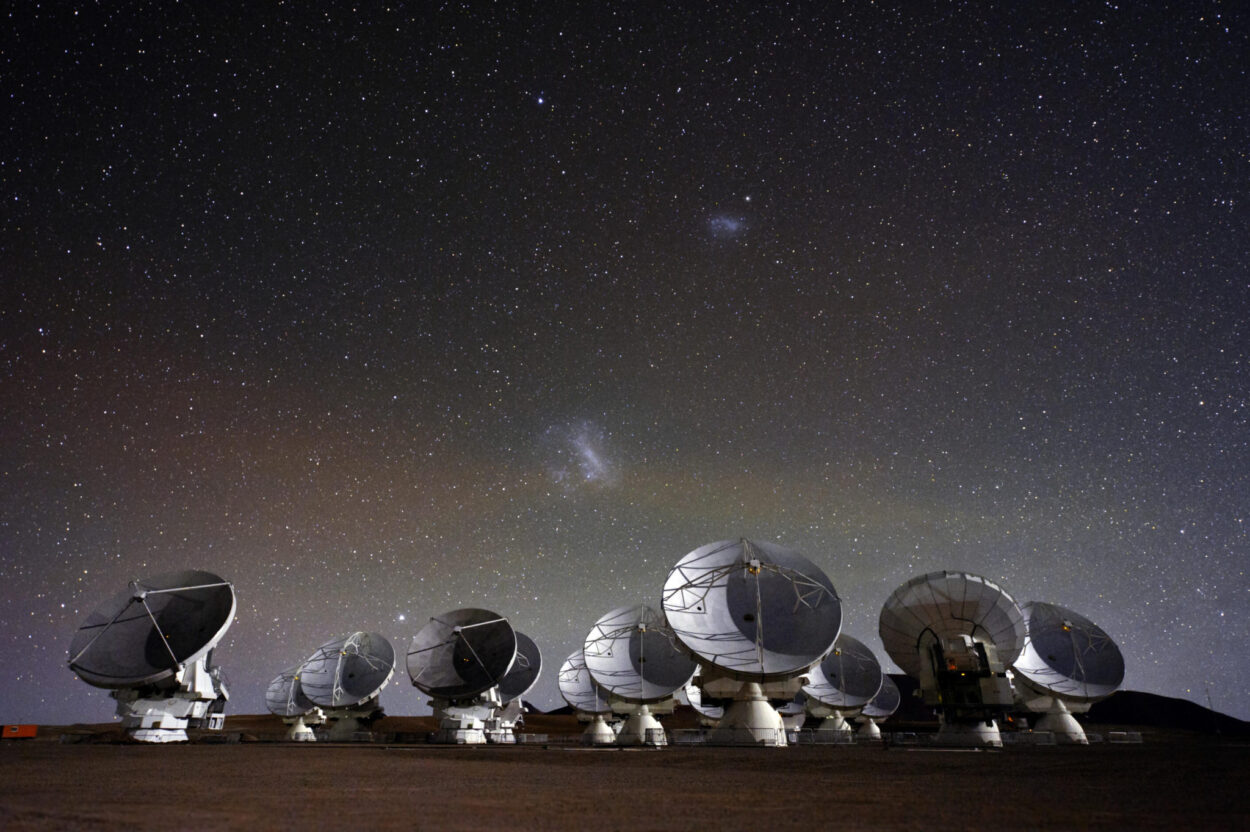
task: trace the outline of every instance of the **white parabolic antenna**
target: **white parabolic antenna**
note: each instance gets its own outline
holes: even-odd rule
[[[863,707],[876,695],[881,686],[883,676],[880,664],[872,650],[859,640],[845,634],[837,636],[833,650],[809,672],[809,682],[801,689],[810,699],[846,715]]]
[[[920,679],[922,671],[921,653],[926,635],[942,639],[966,636],[994,645],[1001,663],[1010,664],[1023,649],[1026,633],[1023,616],[1016,602],[1002,588],[982,577],[962,572],[938,571],[915,577],[896,589],[887,600],[880,614],[879,631],[884,646],[891,659],[908,675]]]
[[[608,692],[612,711],[629,715],[618,737],[618,743],[629,745],[662,745],[667,743],[667,736],[652,712],[671,712],[674,703],[673,694],[688,683],[696,668],[695,661],[678,648],[673,632],[661,614],[644,604],[616,608],[600,618],[587,635],[583,651],[586,665],[593,679]]]
[[[378,633],[356,632],[348,636],[330,641],[318,648],[299,669],[300,685],[304,695],[316,705],[327,708],[351,708],[362,705],[376,699],[394,672],[395,652],[390,642]]]
[[[1023,615],[1013,598],[994,582],[970,573],[941,571],[917,576],[896,589],[885,602],[879,617],[879,632],[887,653],[900,668],[918,680],[925,703],[938,707],[942,723],[938,740],[954,744],[979,745],[1001,745],[1001,737],[993,717],[1010,707],[1014,700],[1005,669],[1023,650],[1026,632]]]
[[[265,694],[266,706],[271,713],[282,717],[289,727],[286,738],[295,741],[315,741],[315,736],[307,723],[319,724],[325,720],[321,711],[303,692],[299,677],[299,667],[292,667],[282,672],[270,682]]]
[[[587,634],[584,649],[585,662],[594,680],[611,694],[631,702],[655,702],[671,696],[691,679],[696,668],[695,662],[677,648],[672,631],[661,615],[647,605],[622,606],[602,616]]]
[[[1125,668],[1122,653],[1110,636],[1093,622],[1078,613],[1057,605],[1037,601],[1026,603],[1022,608],[1027,624],[1028,638],[1024,649],[1013,665],[1014,671],[1036,687],[1072,702],[1092,702],[1106,697],[1118,689],[1124,678]]]
[[[219,669],[210,666],[209,656],[229,627],[237,610],[233,585],[216,575],[205,571],[185,570],[132,581],[129,588],[95,609],[77,630],[69,650],[69,666],[81,679],[94,686],[112,689],[123,724],[135,739],[152,742],[186,741],[186,728],[203,721],[209,728],[221,728],[228,693]]]
[[[865,705],[861,711],[859,719],[861,726],[858,732],[861,736],[873,738],[880,738],[881,734],[878,724],[892,715],[898,708],[901,702],[901,695],[897,685],[888,674],[883,674],[881,687],[871,701]]]
[[[741,539],[720,541],[700,547],[683,557],[670,572],[663,589],[663,610],[680,642],[704,661],[739,678],[763,681],[775,678],[788,678],[807,670],[830,650],[841,628],[841,603],[827,575],[799,552],[774,544]]]
[[[1024,649],[1013,664],[1019,695],[1031,710],[1045,711],[1046,715],[1035,728],[1050,731],[1063,740],[1083,744],[1087,742],[1084,731],[1069,713],[1086,711],[1092,703],[1108,696],[1118,688],[1123,680],[1125,669],[1122,653],[1108,634],[1084,616],[1058,605],[1034,601],[1022,606],[1028,633]]]
[[[511,669],[517,653],[518,638],[507,618],[488,610],[473,608],[465,608],[432,618],[414,637],[407,656],[407,668],[413,684],[432,697],[449,701],[467,699],[498,685]]]
[[[710,543],[687,554],[670,571],[663,590],[663,609],[678,638],[700,661],[702,668],[700,684],[705,698],[733,699],[716,729],[707,737],[710,743],[786,745],[785,724],[771,702],[791,702],[799,691],[805,673],[831,649],[841,628],[842,606],[832,584],[823,571],[800,553],[777,544],[738,539]]]
[[[558,676],[558,683],[561,694],[567,703],[577,711],[587,714],[606,714],[612,712],[608,699],[608,693],[594,680],[586,666],[583,650],[579,649],[569,655],[561,667]]]
[[[130,588],[97,607],[78,629],[70,647],[70,668],[84,681],[101,688],[128,688],[153,684],[175,676],[182,668],[206,656],[223,637],[235,615],[236,603],[232,585],[213,573],[189,570],[169,573],[131,582]]]
[[[520,713],[518,703],[505,714],[501,686],[518,663],[516,684],[525,685],[529,658],[518,654],[522,642],[506,617],[492,611],[478,608],[463,608],[433,618],[414,636],[407,658],[408,671],[414,685],[431,697],[431,705],[441,726],[434,736],[434,742],[456,744],[479,744],[487,742],[516,742],[512,727]]]
[[[583,743],[589,745],[612,745],[616,739],[615,734],[605,721],[605,715],[611,714],[610,694],[595,682],[585,664],[584,651],[580,648],[569,655],[558,672],[558,684],[560,692],[565,701],[578,712],[579,717],[586,715],[589,723],[583,735]]]
[[[294,717],[306,715],[317,707],[303,692],[298,679],[299,667],[294,667],[283,671],[270,682],[265,695],[266,707],[273,714],[284,717]]]

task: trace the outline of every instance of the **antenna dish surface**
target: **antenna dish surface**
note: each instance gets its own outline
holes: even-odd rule
[[[845,634],[840,634],[837,638],[833,649],[820,663],[809,671],[810,682],[801,689],[806,695],[825,705],[835,708],[849,709],[867,705],[881,688],[883,676],[880,664],[872,650],[862,642]]]
[[[532,639],[519,631],[515,631],[517,646],[515,658],[511,668],[499,683],[500,700],[505,704],[522,696],[530,690],[536,682],[541,671],[542,662],[540,650]]]
[[[594,680],[586,666],[583,650],[579,649],[568,656],[558,672],[558,685],[562,696],[568,704],[578,711],[589,714],[601,714],[611,712],[611,707],[607,700],[607,692]]]
[[[185,570],[132,581],[128,590],[115,596],[94,610],[76,632],[70,647],[70,668],[83,680],[100,688],[126,688],[151,684],[173,676],[185,666],[207,655],[220,640],[232,622],[237,607],[233,586],[217,575],[205,571]]]
[[[299,669],[299,685],[305,696],[317,706],[335,708],[355,706],[374,698],[388,682],[394,672],[395,652],[390,642],[378,633],[356,632],[347,637],[324,643]]]
[[[601,617],[587,635],[584,648],[585,663],[595,681],[609,692],[624,699],[642,702],[657,701],[669,696],[689,682],[697,668],[695,662],[678,648],[673,632],[660,614],[645,604],[617,608]]]
[[[863,708],[861,714],[865,717],[877,719],[883,719],[893,714],[898,708],[901,702],[901,695],[898,686],[888,674],[883,674],[881,686],[876,695]]]
[[[517,635],[506,618],[489,610],[474,608],[463,608],[431,619],[414,637],[407,656],[407,668],[413,684],[431,697],[453,700],[474,696],[499,684],[513,666],[518,647]]]
[[[299,679],[299,666],[285,670],[271,681],[266,691],[265,698],[267,710],[276,715],[286,717],[303,716],[317,707],[303,692]]]
[[[755,678],[787,678],[807,669],[830,650],[840,630],[842,617],[841,602],[825,572],[798,552],[775,544],[741,539],[715,542],[691,551],[672,568],[664,587],[662,601],[665,614],[679,640],[698,657],[725,670]]]
[[[1123,657],[1118,647],[1108,634],[1084,616],[1058,605],[1035,601],[1021,607],[1027,624],[1028,638],[1025,647],[1014,664],[1014,670],[1035,686],[1068,700],[1091,701],[1103,698],[1114,692],[1122,683],[1125,669]]]
[[[963,572],[938,571],[915,577],[896,589],[886,601],[880,614],[879,630],[882,641],[891,659],[908,675],[919,679],[921,674],[920,643],[926,632],[943,639],[966,635],[993,644],[1003,665],[1010,664],[1023,650],[1026,632],[1023,615],[1013,598],[997,585],[983,577]]]

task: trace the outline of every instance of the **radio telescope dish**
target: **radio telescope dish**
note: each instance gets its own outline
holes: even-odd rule
[[[616,739],[622,745],[667,745],[667,736],[652,711],[671,713],[674,703],[673,695],[690,681],[696,669],[695,662],[678,648],[673,633],[661,614],[644,604],[617,608],[601,617],[587,635],[583,652],[586,665],[593,679],[608,692],[613,711],[628,714],[627,719]]]
[[[787,678],[803,672],[829,651],[841,628],[841,603],[829,579],[818,567],[798,552],[773,544],[740,539],[715,542],[691,551],[672,568],[663,590],[662,608],[679,640],[700,659],[737,677],[761,681],[776,678]]]
[[[1092,703],[1112,694],[1123,681],[1124,663],[1122,654],[1110,636],[1084,616],[1058,605],[1041,602],[1030,602],[1021,607],[1029,630],[1025,647],[1013,665],[1017,687],[1017,695],[1029,709],[1046,713],[1034,729],[1050,731],[1063,741],[1081,744],[1089,743],[1084,730],[1070,714],[1086,711]]]
[[[285,670],[270,682],[265,695],[267,709],[272,713],[282,717],[289,728],[286,738],[295,741],[315,741],[315,736],[307,723],[320,724],[325,720],[320,709],[303,694],[299,679],[299,666]]]
[[[595,682],[586,666],[583,649],[578,649],[569,655],[558,672],[558,684],[562,698],[580,715],[587,715],[589,724],[582,736],[584,745],[612,745],[617,737],[605,720],[604,715],[612,712],[608,700],[609,694]]]
[[[880,635],[888,655],[904,672],[916,678],[921,676],[921,643],[926,634],[942,639],[966,635],[995,646],[1000,661],[1008,665],[1018,656],[1024,645],[1026,630],[1022,613],[1014,600],[1000,587],[984,578],[968,573],[939,571],[915,577],[898,588],[887,600],[880,614]]]
[[[302,691],[298,678],[299,668],[294,667],[285,670],[271,681],[266,691],[265,698],[267,709],[273,714],[284,717],[294,717],[306,715],[317,707]]]
[[[117,712],[132,738],[146,742],[186,741],[186,727],[205,727],[219,731],[224,722],[224,708],[229,696],[222,672],[211,664],[212,652],[232,622],[237,607],[233,586],[215,573],[186,569],[131,582],[128,590],[117,595],[94,610],[76,632],[69,651],[69,666],[85,683],[112,690]]]
[[[713,744],[762,744],[781,747],[787,744],[785,724],[772,702],[791,702],[800,691],[805,673],[831,649],[842,625],[841,603],[827,575],[799,552],[778,545],[741,539],[710,543],[689,553],[670,571],[663,590],[663,608],[679,639],[704,665],[700,685],[705,696],[732,701],[708,741]]]
[[[428,695],[449,701],[470,698],[499,684],[511,668],[517,653],[518,640],[515,632],[506,618],[488,610],[467,607],[433,618],[414,637],[407,656],[407,668],[413,684]]]
[[[847,711],[864,707],[881,689],[883,675],[880,664],[873,652],[862,642],[846,634],[840,634],[836,639],[833,650],[816,666],[809,672],[810,682],[801,689],[810,698],[831,708]]]
[[[860,727],[857,733],[861,736],[871,738],[881,738],[879,723],[884,721],[896,711],[901,702],[900,692],[896,684],[890,676],[883,674],[881,687],[872,700],[863,707],[859,716]]]
[[[515,658],[511,668],[499,683],[500,700],[505,704],[522,696],[530,690],[536,682],[541,671],[541,652],[533,640],[519,631],[514,631],[517,644]]]
[[[69,649],[69,667],[85,682],[103,688],[131,688],[154,684],[175,676],[182,668],[207,656],[229,627],[237,608],[232,585],[217,575],[203,571],[189,570],[162,574],[148,579],[132,581],[129,588],[95,609],[78,629]]]
[[[356,632],[347,637],[329,641],[318,648],[299,670],[299,682],[304,695],[316,705],[328,708],[352,708],[375,700],[394,672],[395,654],[390,642],[378,633]]]
[[[1000,587],[984,578],[966,572],[932,572],[912,579],[894,591],[883,606],[879,617],[880,636],[889,655],[905,672],[919,680],[923,701],[938,708],[941,724],[938,739],[945,744],[1001,746],[1002,742],[995,718],[1015,702],[1005,668],[1020,655],[1026,636],[1024,617],[1013,598]]]
[[[586,666],[583,650],[579,649],[570,655],[561,667],[558,678],[558,684],[562,696],[568,704],[576,710],[588,714],[604,714],[612,712],[608,699],[608,693],[594,680]]]
[[[695,662],[677,648],[672,632],[661,615],[648,606],[641,604],[616,608],[599,619],[586,637],[584,652],[586,665],[595,681],[610,693],[622,699],[635,702],[654,702],[671,696],[691,679],[696,668]]]
[[[1125,669],[1123,657],[1118,647],[1108,634],[1084,616],[1058,605],[1034,601],[1021,607],[1027,623],[1028,637],[1025,648],[1012,666],[1016,673],[1035,687],[1060,697],[1069,702],[1092,702],[1106,697],[1118,689],[1123,680]]]

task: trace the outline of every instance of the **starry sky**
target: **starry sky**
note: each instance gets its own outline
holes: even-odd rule
[[[844,602],[844,630],[881,653],[876,616],[891,590],[919,572],[963,568],[999,582],[1018,599],[1060,603],[1096,621],[1125,651],[1126,687],[1192,699],[1250,719],[1248,520],[1250,509],[1250,138],[1247,15],[1236,3],[753,3],[687,4],[291,3],[14,3],[0,37],[7,119],[0,129],[0,721],[56,723],[110,720],[113,702],[66,669],[67,647],[86,614],[134,578],[180,568],[207,568],[235,583],[239,614],[215,655],[232,682],[231,713],[261,713],[267,681],[329,639],[362,629],[384,633],[402,654],[428,617],[467,605],[500,611],[542,647],[546,670],[529,700],[557,707],[556,669],[604,611],[658,597],[669,568],[692,548],[739,535],[796,547],[826,571]],[[424,712],[402,666],[381,698],[389,713]]]

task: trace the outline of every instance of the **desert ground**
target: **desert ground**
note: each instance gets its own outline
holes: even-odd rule
[[[398,829],[425,830],[520,829],[988,829],[1250,829],[1250,744],[1179,732],[1146,732],[1141,744],[1100,743],[1087,747],[1009,746],[999,751],[942,750],[920,746],[801,746],[782,749],[671,747],[663,749],[586,749],[569,740],[578,727],[570,716],[533,719],[526,730],[547,732],[550,741],[508,746],[435,746],[419,742],[275,743],[265,717],[239,717],[227,722],[227,737],[239,742],[197,742],[156,746],[121,742],[113,728],[97,728],[87,742],[65,742],[46,729],[37,740],[0,742],[0,829]],[[390,731],[423,727],[391,721]]]

